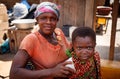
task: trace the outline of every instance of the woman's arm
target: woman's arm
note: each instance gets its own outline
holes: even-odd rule
[[[65,67],[65,65],[71,63],[69,62],[65,62],[57,65],[56,67],[48,69],[40,70],[29,70],[25,68],[25,65],[29,58],[29,56],[26,52],[25,50],[19,50],[15,56],[13,60],[10,72],[10,79],[40,79],[45,78],[50,76],[53,77],[67,77],[75,71],[67,67]]]
[[[37,79],[37,71],[35,72],[36,74],[34,74],[34,71],[29,70],[25,69],[25,65],[29,58],[29,56],[26,52],[25,50],[19,50],[14,57],[11,68],[10,73],[10,79],[34,79],[34,76],[36,76],[36,79]]]

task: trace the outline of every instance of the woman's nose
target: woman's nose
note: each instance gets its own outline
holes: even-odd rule
[[[47,19],[46,23],[50,23],[52,21],[49,19]]]

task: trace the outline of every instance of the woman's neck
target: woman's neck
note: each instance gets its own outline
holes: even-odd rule
[[[56,37],[54,33],[50,34],[46,34],[39,30],[39,33],[50,43],[54,45],[57,45],[58,43]]]
[[[47,39],[51,39],[53,37],[53,33],[51,34],[47,34],[43,33],[40,29],[39,32],[43,37]]]

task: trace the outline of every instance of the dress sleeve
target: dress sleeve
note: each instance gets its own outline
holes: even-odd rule
[[[19,49],[23,49],[26,50],[29,55],[32,56],[34,50],[35,40],[35,34],[30,34],[26,36],[22,41],[20,45]]]

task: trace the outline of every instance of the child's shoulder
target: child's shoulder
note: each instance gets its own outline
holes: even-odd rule
[[[96,50],[94,53],[95,58],[96,56],[99,57],[99,54]]]
[[[98,52],[96,51],[94,54],[94,59],[98,62],[100,63],[100,57]]]

